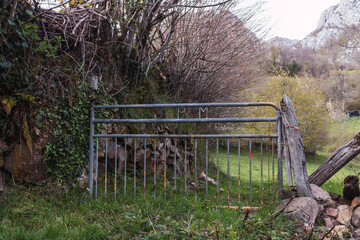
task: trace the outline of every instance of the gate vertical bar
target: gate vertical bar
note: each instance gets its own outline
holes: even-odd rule
[[[145,138],[144,141],[144,201],[146,198],[146,153],[147,147],[146,149],[147,138]]]
[[[184,170],[185,174],[185,184],[184,182],[185,186],[185,198],[187,195],[187,182],[186,184],[187,180],[187,141],[185,138],[185,148],[184,146],[185,158],[184,162],[185,164],[185,172]]]
[[[157,149],[156,138],[154,141],[154,189],[153,187],[154,193],[154,201],[156,198],[156,157]]]
[[[261,150],[261,205],[262,207],[264,203],[263,199],[264,197],[263,190],[263,140],[261,137],[261,148],[260,146]]]
[[[206,202],[208,199],[208,139],[206,139],[206,176],[205,180],[206,184]]]
[[[252,203],[252,148],[251,150],[252,146],[252,142],[250,137],[249,142],[249,188],[250,192],[249,203],[250,207]]]
[[[105,198],[107,195],[107,174],[108,168],[107,170],[108,165],[107,167],[108,163],[108,138],[106,138],[105,147]]]
[[[197,139],[195,139],[195,187],[194,185],[195,193],[195,202],[197,202]]]
[[[134,168],[133,172],[134,178],[133,182],[134,186],[134,201],[136,198],[136,159],[137,145],[137,141],[135,137],[134,139]]]
[[[125,138],[125,143],[124,158],[124,195],[126,195],[126,184],[127,180],[126,176],[127,170],[127,138]]]
[[[241,151],[240,146],[240,137],[238,140],[238,201],[240,205],[241,195],[241,171],[240,173],[241,169],[241,165],[239,164],[241,164],[240,157],[241,157],[240,154],[241,154],[240,149]]]
[[[230,204],[230,188],[229,190],[230,184],[230,159],[229,150],[230,152],[229,145],[229,141],[230,141],[228,137],[227,139],[227,197],[228,207]]]
[[[272,144],[272,189],[274,197],[275,197],[274,193],[275,189],[275,171],[274,156],[274,141],[273,139],[271,140]]]
[[[116,200],[116,196],[117,180],[117,138],[115,138],[115,150],[114,148],[115,156],[115,167],[114,182],[114,197]]]
[[[218,205],[219,195],[219,184],[220,186],[219,177],[219,140],[217,137],[216,142],[216,146],[217,162],[217,195],[216,197],[217,203]]]
[[[165,138],[165,142],[164,147],[165,151],[164,158],[164,199],[166,199],[166,185],[167,175],[166,177],[167,169],[167,161],[166,163],[167,157],[167,147],[166,149],[167,138]]]
[[[282,128],[281,113],[279,110],[277,113],[277,125],[278,143],[277,149],[278,155],[278,175],[279,187],[278,192],[279,200],[281,200],[281,191],[283,188],[283,178],[282,159]]]
[[[95,176],[95,199],[97,199],[98,187],[98,153],[99,149],[98,151],[99,147],[99,138],[96,138],[96,160],[95,165],[96,163]]]
[[[90,109],[90,128],[89,147],[89,193],[90,197],[92,197],[93,191],[93,162],[94,154],[93,150],[94,146],[94,141],[93,137],[94,133],[94,122],[93,124],[94,116],[94,109],[93,102]]]
[[[176,177],[177,173],[177,139],[175,139],[174,142],[175,147],[174,160],[174,189],[175,201],[176,199],[176,188],[177,188],[176,184],[177,176]]]

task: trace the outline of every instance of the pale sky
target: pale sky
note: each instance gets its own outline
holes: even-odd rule
[[[274,36],[285,37],[291,39],[302,39],[311,32],[316,29],[318,21],[322,12],[323,11],[332,6],[338,4],[341,0],[267,0],[266,8],[265,13],[270,20],[270,22],[268,26],[272,27],[272,30],[266,38],[276,37]]]

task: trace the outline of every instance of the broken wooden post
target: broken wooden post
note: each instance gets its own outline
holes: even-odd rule
[[[289,155],[293,169],[295,183],[297,192],[300,196],[304,196],[314,198],[309,184],[306,166],[305,155],[302,140],[292,101],[289,97],[285,95],[280,102],[283,120],[284,130],[284,137],[285,135],[284,143],[288,150],[287,154]]]
[[[285,166],[287,178],[288,186],[293,186],[292,170],[291,166],[290,155],[289,148],[287,142],[288,142],[287,137],[285,133],[285,128],[283,123],[282,136],[283,134],[284,150],[284,156]]]
[[[354,139],[345,145],[338,148],[332,156],[326,161],[316,170],[310,175],[309,179],[309,183],[315,184],[319,186],[323,184],[334,175],[342,168],[359,154],[360,154],[360,132],[358,132]]]

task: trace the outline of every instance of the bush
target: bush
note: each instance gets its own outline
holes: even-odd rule
[[[329,117],[326,108],[325,96],[321,89],[319,89],[315,79],[303,77],[290,77],[278,76],[266,79],[257,86],[248,91],[247,94],[251,101],[272,102],[279,106],[280,99],[283,95],[287,95],[292,99],[303,139],[304,148],[306,152],[313,153],[321,148],[325,144],[327,136],[326,129]],[[273,109],[257,109],[247,113],[255,116],[269,116]],[[265,127],[262,129],[257,129],[258,132],[268,133],[269,129]],[[252,129],[257,126],[251,125]]]

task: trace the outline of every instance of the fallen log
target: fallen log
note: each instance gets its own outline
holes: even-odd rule
[[[301,136],[292,101],[289,97],[285,95],[281,100],[280,104],[281,108],[284,127],[285,145],[285,153],[289,155],[293,169],[294,179],[297,191],[300,196],[310,197],[313,198],[313,195],[308,181],[308,177],[306,167],[305,155]]]
[[[309,179],[309,183],[311,183],[320,186],[323,184],[359,154],[360,154],[360,132],[358,132],[352,141],[341,147],[337,149],[333,155],[327,160],[316,170],[310,175]]]

